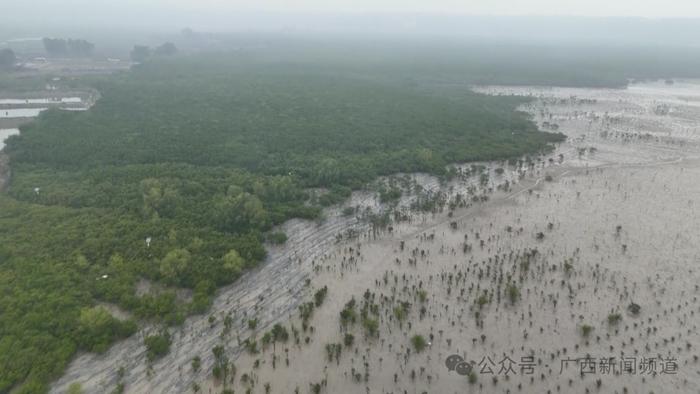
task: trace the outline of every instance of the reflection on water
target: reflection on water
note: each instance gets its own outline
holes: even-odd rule
[[[0,129],[0,150],[4,149],[5,144],[5,140],[9,137],[13,135],[18,135],[20,131],[16,128],[12,128],[10,129]]]

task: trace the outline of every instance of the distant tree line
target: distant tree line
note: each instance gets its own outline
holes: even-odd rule
[[[167,42],[153,49],[147,46],[141,45],[135,45],[132,50],[130,54],[131,59],[136,62],[142,62],[147,60],[151,55],[164,56],[171,56],[177,53],[177,48],[172,42]]]
[[[49,56],[56,57],[88,57],[92,55],[94,50],[94,44],[82,39],[72,39],[48,38],[44,38],[43,41],[44,47]]]

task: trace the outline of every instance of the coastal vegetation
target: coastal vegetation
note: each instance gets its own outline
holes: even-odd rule
[[[513,158],[545,151],[563,135],[540,132],[528,116],[515,110],[526,99],[511,97],[492,97],[464,91],[442,90],[428,84],[407,83],[374,75],[335,75],[331,69],[298,67],[231,55],[157,57],[124,74],[84,78],[79,82],[98,90],[102,98],[87,112],[48,110],[7,141],[6,152],[12,161],[13,179],[7,192],[0,196],[0,334],[0,392],[34,393],[46,391],[48,382],[58,376],[77,351],[103,352],[116,340],[132,334],[141,321],[166,326],[180,324],[189,314],[206,312],[218,287],[234,282],[242,273],[265,259],[265,241],[278,244],[287,238],[273,227],[291,218],[321,219],[322,207],[339,202],[378,176],[402,172],[426,172],[444,176],[448,163]],[[145,338],[153,361],[168,350],[169,341],[166,334]],[[363,314],[362,321],[368,336],[376,333],[376,321]],[[395,189],[382,192],[387,201],[401,197]],[[323,290],[316,294],[316,306],[326,298]],[[319,197],[309,192],[312,187],[327,192]],[[350,347],[352,336],[343,342]]]

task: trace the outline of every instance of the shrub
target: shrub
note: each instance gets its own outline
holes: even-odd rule
[[[588,337],[593,330],[594,329],[592,326],[585,324],[581,326],[581,330],[582,334],[584,337]]]
[[[327,286],[324,286],[324,287],[320,289],[314,294],[314,298],[316,307],[318,307],[322,305],[326,297],[328,290]]]
[[[144,339],[144,343],[147,349],[147,360],[152,361],[163,356],[169,352],[171,341],[170,335],[165,330],[162,333],[145,337]]]
[[[419,353],[423,351],[427,345],[427,343],[425,339],[422,335],[416,335],[411,338],[411,342],[415,350]]]
[[[78,382],[74,382],[70,384],[67,391],[68,394],[81,394],[84,392],[80,383]]]
[[[635,316],[639,314],[641,310],[641,306],[633,302],[628,306],[628,310]]]
[[[273,232],[269,234],[268,234],[267,238],[269,242],[270,242],[277,245],[284,244],[287,240],[288,239],[287,235],[283,232]]]
[[[427,292],[424,290],[419,290],[417,294],[418,294],[418,298],[421,303],[426,302],[427,298]]]
[[[486,294],[482,294],[477,300],[476,302],[480,309],[489,302],[488,296]]]
[[[618,324],[622,317],[620,313],[613,313],[608,316],[608,321],[609,325],[614,325]]]
[[[510,301],[513,304],[517,301],[520,296],[520,292],[518,288],[513,284],[509,284],[507,288],[507,294]]]
[[[274,325],[271,331],[272,338],[274,341],[278,341],[285,342],[287,341],[289,337],[289,333],[285,327],[278,323]]]
[[[354,335],[350,334],[351,333],[346,333],[344,337],[344,345],[348,347],[350,347],[353,345],[354,341]]]
[[[376,336],[378,332],[378,321],[375,319],[368,318],[364,318],[363,321],[363,326],[365,329],[367,336],[372,337],[372,336]]]
[[[250,330],[255,330],[257,327],[258,323],[258,319],[256,318],[254,319],[252,319],[248,320],[248,326]]]

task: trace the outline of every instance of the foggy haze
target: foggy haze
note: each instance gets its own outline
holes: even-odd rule
[[[6,31],[22,29],[29,33],[44,29],[99,28],[162,30],[186,27],[207,31],[273,30],[296,31],[331,31],[342,32],[440,34],[510,36],[525,38],[571,38],[582,40],[598,37],[624,41],[630,37],[639,35],[641,39],[659,41],[678,40],[689,43],[697,41],[700,23],[694,18],[700,18],[700,3],[692,0],[663,1],[659,0],[641,2],[632,0],[610,1],[601,0],[581,1],[540,0],[524,2],[515,0],[475,1],[442,0],[427,2],[415,0],[406,1],[390,0],[375,1],[365,0],[347,0],[333,1],[307,0],[291,2],[280,0],[244,0],[228,1],[218,0],[134,1],[41,0],[29,2],[9,1],[5,0],[0,11],[0,35],[7,36]]]
[[[8,2],[3,11],[11,13],[14,8],[50,16],[59,13],[67,13],[72,15],[97,16],[105,10],[131,8],[137,10],[176,10],[187,13],[203,14],[215,12],[238,13],[263,12],[288,13],[453,13],[476,15],[525,15],[588,16],[605,17],[614,16],[655,18],[700,17],[700,3],[692,0],[676,0],[672,1],[654,0],[647,1],[625,0],[612,1],[600,0],[538,0],[534,1],[504,0],[485,1],[479,0],[439,0],[430,2],[415,0],[336,0],[332,1],[314,0],[289,1],[279,0],[236,0],[232,1],[218,0],[177,0],[173,1],[159,0],[140,1],[132,0],[111,0],[95,2],[83,0],[60,1],[54,0],[40,0],[25,4]]]

